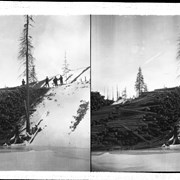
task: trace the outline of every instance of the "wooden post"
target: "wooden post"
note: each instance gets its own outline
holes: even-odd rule
[[[109,100],[109,94],[108,96],[109,91],[108,90],[108,86],[107,88],[107,100]]]
[[[118,85],[116,86],[117,96],[117,101],[119,97],[118,89]]]
[[[114,102],[114,90],[112,86],[112,99]]]

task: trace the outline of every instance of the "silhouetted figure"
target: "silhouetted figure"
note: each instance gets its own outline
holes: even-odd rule
[[[59,80],[60,80],[60,84],[63,85],[63,78],[61,74]]]
[[[53,81],[55,86],[59,85],[57,84],[58,78],[57,80],[56,75]]]
[[[45,86],[48,87],[49,87],[49,79],[47,75],[45,82]]]
[[[23,78],[22,83],[23,87],[25,84],[25,80]]]

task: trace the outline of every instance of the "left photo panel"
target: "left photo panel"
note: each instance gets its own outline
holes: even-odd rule
[[[48,15],[1,15],[0,20],[0,117],[0,171],[90,171],[90,15],[83,16],[81,15],[76,16]]]

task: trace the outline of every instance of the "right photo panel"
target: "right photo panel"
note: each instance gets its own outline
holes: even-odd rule
[[[91,15],[91,77],[92,81],[91,88],[91,171],[145,172],[157,172],[180,171],[179,163],[180,159],[180,91],[179,85],[180,81],[180,16],[160,16],[150,15],[146,16],[134,15]]]

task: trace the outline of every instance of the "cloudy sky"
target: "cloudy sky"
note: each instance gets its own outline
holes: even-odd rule
[[[71,69],[75,69],[88,66],[90,65],[90,16],[52,16],[33,16],[35,21],[34,26],[30,31],[30,33],[33,39],[34,50],[33,54],[36,60],[35,62],[37,75],[39,80],[45,79],[46,75],[50,76],[62,73],[62,66],[64,62],[65,50],[67,56],[67,60],[70,65],[69,68]],[[21,84],[22,78],[17,77],[22,73],[23,69],[20,66],[20,62],[18,61],[19,41],[20,36],[23,28],[24,20],[24,16],[0,16],[0,88],[16,86]]]
[[[92,16],[92,89],[94,91],[99,91],[106,94],[108,88],[109,93],[113,90],[115,91],[117,84],[120,91],[122,91],[126,87],[128,96],[136,95],[134,87],[139,66],[141,67],[145,82],[147,85],[149,90],[153,90],[158,88],[179,86],[180,81],[177,77],[180,72],[178,69],[178,64],[176,59],[177,53],[177,41],[180,36],[180,16],[108,16],[102,16]]]

